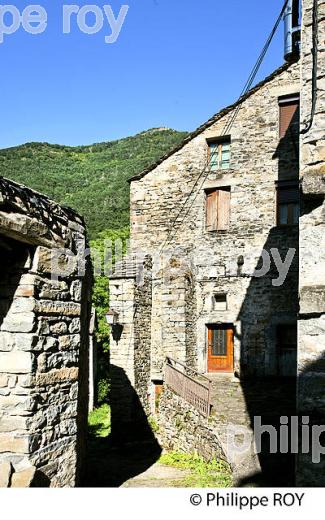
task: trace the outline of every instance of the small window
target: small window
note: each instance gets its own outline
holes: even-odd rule
[[[211,346],[212,352],[210,353],[214,356],[226,356],[227,354],[227,329],[216,328],[212,330],[212,341]]]
[[[213,296],[213,310],[216,311],[226,311],[227,309],[227,294],[221,293],[215,293]]]
[[[299,128],[299,96],[297,95],[295,96],[289,96],[283,97],[279,99],[279,136],[281,140],[287,133],[290,128],[294,134],[298,132]]]
[[[228,230],[230,225],[230,188],[221,188],[210,190],[206,192],[206,227],[207,231],[217,231]]]
[[[209,148],[209,162],[211,171],[230,169],[231,145],[229,138],[223,140],[210,141],[208,144]]]
[[[279,183],[277,187],[277,225],[281,226],[284,225],[297,225],[299,222],[300,211],[299,196],[299,186],[295,183]]]

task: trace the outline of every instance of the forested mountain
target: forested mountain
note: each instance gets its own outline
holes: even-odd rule
[[[77,147],[62,146],[45,143],[28,143],[21,146],[0,150],[0,175],[26,185],[49,196],[58,202],[72,207],[85,217],[91,238],[96,238],[99,232],[108,229],[121,229],[129,224],[129,187],[127,180],[153,163],[179,143],[188,134],[168,129],[152,129],[130,137],[115,141]]]

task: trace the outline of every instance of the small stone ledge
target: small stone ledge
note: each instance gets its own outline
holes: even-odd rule
[[[306,314],[325,313],[325,286],[307,286],[301,288],[300,293],[300,314]]]
[[[323,165],[318,171],[318,169],[310,171],[305,173],[302,179],[302,190],[304,195],[319,196],[325,196],[325,170],[321,172],[321,168],[325,169]]]
[[[75,367],[71,368],[54,369],[49,372],[45,373],[38,373],[36,376],[35,381],[38,386],[52,385],[53,384],[67,381],[72,382],[77,381],[79,372],[78,368]]]

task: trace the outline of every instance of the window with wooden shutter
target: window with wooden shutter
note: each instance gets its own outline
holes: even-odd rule
[[[216,190],[211,192],[206,193],[206,229],[209,231],[213,231],[217,230],[217,192]]]
[[[277,186],[277,224],[281,226],[284,225],[295,225],[299,223],[300,210],[299,195],[299,187],[297,183],[287,182],[279,182]]]
[[[226,187],[227,188],[221,188],[210,190],[206,192],[206,227],[207,231],[221,231],[228,230],[230,225],[230,188]]]
[[[281,140],[284,137],[289,129],[290,127],[294,134],[299,130],[299,96],[294,96],[288,97],[279,98],[279,136]]]

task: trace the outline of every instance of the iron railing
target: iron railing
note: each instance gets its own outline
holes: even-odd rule
[[[183,364],[168,357],[166,360],[165,371],[165,383],[177,394],[184,399],[194,407],[201,413],[207,417],[210,415],[211,409],[211,381],[201,374]]]

